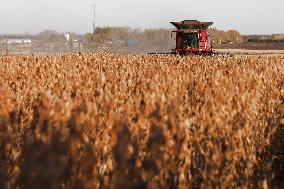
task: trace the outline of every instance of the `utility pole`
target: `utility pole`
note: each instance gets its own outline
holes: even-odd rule
[[[96,21],[95,23],[96,19],[96,6],[94,2],[93,9],[93,14],[94,18],[93,23],[93,34],[95,34],[96,30]]]

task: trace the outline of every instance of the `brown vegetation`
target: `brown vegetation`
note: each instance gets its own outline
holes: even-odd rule
[[[242,58],[156,56],[115,55],[107,54],[84,54],[52,55],[26,56],[2,55],[0,59],[0,188],[154,188],[283,188],[283,169],[284,88],[284,57],[258,57]]]
[[[235,30],[231,30],[227,31],[228,32],[218,30],[214,28],[210,28],[209,31],[214,41],[214,44],[217,45],[231,43],[240,43],[244,40],[242,36],[239,32]]]
[[[108,52],[117,53],[126,52],[136,53],[159,52],[170,52],[171,49],[175,47],[175,40],[171,36],[171,30],[167,29],[148,29],[144,30],[136,29],[134,30],[130,28],[126,27],[104,27],[100,28],[97,28],[95,34],[88,33],[85,36],[86,45],[85,48],[93,51],[100,52],[106,51]]]

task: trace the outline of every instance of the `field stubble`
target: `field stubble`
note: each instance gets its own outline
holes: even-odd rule
[[[25,56],[17,55],[1,55],[0,63],[0,188],[154,188],[280,188],[284,186],[283,181],[284,164],[283,160],[284,108],[284,58],[276,56],[229,57],[225,58],[215,57],[193,57],[93,54],[79,54],[57,55],[50,54]]]

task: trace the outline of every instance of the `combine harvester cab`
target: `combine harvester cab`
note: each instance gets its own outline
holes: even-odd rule
[[[214,53],[212,47],[212,41],[209,32],[207,31],[208,27],[212,25],[214,23],[212,22],[200,22],[196,20],[183,20],[185,21],[177,22],[172,22],[170,23],[178,29],[172,32],[176,33],[176,46],[176,47],[177,48],[173,49],[172,54],[188,55],[189,54],[204,54],[211,55]]]

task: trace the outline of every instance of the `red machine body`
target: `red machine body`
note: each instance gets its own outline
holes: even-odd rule
[[[184,20],[186,21],[176,22],[170,22],[178,29],[172,32],[176,33],[176,48],[174,49],[173,50],[172,54],[212,54],[213,52],[212,46],[211,43],[212,41],[209,32],[207,31],[208,27],[212,25],[214,23],[212,22],[200,22],[196,20]]]

